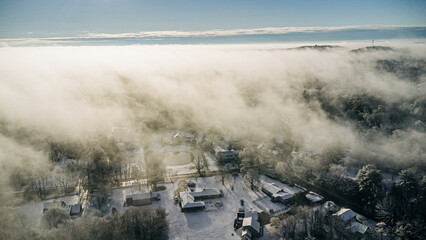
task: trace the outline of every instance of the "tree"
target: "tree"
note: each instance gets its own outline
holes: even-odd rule
[[[166,220],[167,215],[166,211],[162,208],[154,209],[142,209],[131,207],[124,212],[122,216],[114,221],[118,221],[118,232],[116,236],[120,239],[142,239],[144,240],[165,239],[167,233],[168,225],[167,218]]]
[[[96,146],[91,149],[91,150],[87,167],[87,170],[89,190],[93,191],[92,190],[100,188],[104,188],[110,184],[113,177],[113,173],[111,165],[109,160],[104,150],[100,147]]]
[[[164,177],[166,173],[166,169],[164,165],[162,160],[163,156],[158,154],[155,154],[151,152],[148,152],[145,159],[146,163],[146,173],[147,183],[151,184],[151,188],[153,192],[157,190],[157,183],[164,180]]]
[[[197,155],[194,160],[195,160],[195,166],[200,177],[201,175],[202,177],[204,170],[203,172],[204,166],[204,160],[202,156],[198,155]]]
[[[323,167],[325,171],[326,170],[328,169],[330,165],[335,164],[340,164],[345,155],[344,152],[343,146],[342,146],[338,144],[333,144],[335,145],[329,145],[323,149],[323,150],[320,155],[321,167]]]
[[[340,165],[331,164],[327,172],[322,173],[320,177],[320,184],[330,190],[335,191],[347,197],[355,197],[358,192],[358,184],[352,178],[348,177],[345,173],[346,169]]]
[[[241,172],[245,173],[245,179],[250,183],[250,187],[253,191],[254,187],[254,183],[259,180],[259,160],[255,151],[251,148],[246,148],[240,153],[241,163]]]
[[[27,218],[26,214],[20,212],[16,209],[10,207],[0,206],[0,239],[15,240],[27,240],[34,239],[34,237],[30,230],[31,229],[31,225]]]
[[[399,173],[399,177],[397,182],[400,187],[401,187],[403,194],[404,199],[408,200],[413,197],[417,197],[416,196],[418,192],[419,180],[416,174],[416,170],[412,168],[407,169],[403,170]]]
[[[376,215],[378,219],[379,219],[386,224],[390,226],[394,226],[398,220],[402,215],[402,214],[399,210],[401,209],[398,205],[397,201],[394,197],[389,194],[387,194],[384,199],[383,199],[377,203],[376,208]]]
[[[69,213],[65,208],[57,206],[54,206],[50,208],[44,213],[43,214],[42,221],[44,226],[49,229],[58,227],[59,224],[63,224],[64,223],[70,219]]]
[[[377,199],[378,195],[380,191],[381,181],[382,181],[382,177],[379,170],[372,164],[369,164],[362,167],[359,171],[356,177],[356,180],[359,186],[359,190],[361,195],[361,199],[366,205],[368,211],[372,211]]]

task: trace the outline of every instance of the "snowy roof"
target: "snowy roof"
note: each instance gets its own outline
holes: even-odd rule
[[[250,230],[248,229],[246,229],[242,231],[241,236],[243,237],[247,235],[249,238],[250,240],[252,235]]]
[[[225,149],[221,146],[218,145],[214,147],[214,151],[217,153],[218,152],[225,152],[229,150]]]
[[[243,223],[242,225],[243,227],[247,227],[249,226],[253,228],[254,229],[259,232],[260,227],[260,223],[258,221],[258,214],[255,212],[251,212],[255,214],[248,214],[248,216],[246,215],[247,216],[243,219]]]
[[[354,232],[358,232],[362,234],[363,234],[367,231],[368,227],[369,226],[367,226],[355,221],[350,221],[352,222],[349,222],[347,227],[352,231],[350,232],[356,233]]]
[[[283,192],[283,189],[282,189],[278,187],[273,183],[269,183],[262,180],[261,182],[262,184],[262,188],[263,188],[269,192],[273,194],[275,194],[279,192]]]
[[[174,138],[180,137],[181,138],[194,138],[194,134],[193,134],[189,132],[177,132],[174,136]]]
[[[202,201],[195,201],[195,197],[207,197],[211,196],[222,195],[221,194],[220,190],[216,189],[204,189],[200,191],[191,192],[187,191],[183,192],[180,192],[180,196],[181,200],[182,208],[186,208],[201,207],[205,206],[205,203]]]
[[[200,207],[204,207],[205,205],[203,201],[199,201],[195,202],[194,195],[193,197],[190,193],[192,192],[180,192],[180,195],[182,208],[191,208]]]
[[[314,202],[318,202],[324,199],[325,198],[320,195],[318,195],[318,194],[311,191],[311,193],[310,191],[307,195],[306,193],[306,199],[307,197],[310,201],[316,203]]]
[[[279,193],[274,193],[272,196],[276,198],[281,198],[282,200],[286,200],[292,198],[293,196],[294,195],[286,192],[277,192]]]
[[[195,197],[212,196],[216,195],[220,195],[221,194],[220,190],[216,189],[204,189],[200,191],[189,192],[189,194],[190,194]]]
[[[342,208],[342,209],[333,215],[340,217],[342,220],[346,222],[353,218],[358,214],[356,213],[350,209],[346,208]]]
[[[415,120],[415,125],[418,126],[424,126],[425,125],[423,121],[419,120],[417,120],[416,122]]]

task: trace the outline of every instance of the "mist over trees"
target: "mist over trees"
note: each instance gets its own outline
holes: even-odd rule
[[[237,163],[252,188],[261,174],[268,174],[291,184],[296,183],[317,188],[330,198],[335,197],[371,218],[381,222],[382,230],[391,231],[394,237],[418,239],[424,234],[425,203],[426,135],[425,131],[426,111],[425,47],[421,44],[417,46],[397,46],[390,48],[362,48],[351,52],[352,46],[315,48],[309,47],[287,50],[264,45],[242,46],[155,46],[100,47],[0,48],[0,188],[3,205],[10,205],[14,195],[21,194],[25,200],[44,199],[48,194],[66,195],[73,180],[80,179],[80,188],[101,192],[92,202],[100,206],[107,201],[111,188],[124,180],[148,179],[146,183],[153,192],[167,174],[158,150],[147,147],[157,135],[171,130],[182,129],[206,134],[200,146],[205,152],[213,152],[214,142],[225,139],[229,140],[230,148],[242,150]],[[122,214],[100,219],[94,216],[71,221],[62,218],[47,220],[50,230],[21,232],[2,217],[0,239],[121,239],[159,239],[167,228],[164,210],[143,210],[131,209]],[[136,168],[132,156],[125,155],[138,148],[129,144],[119,144],[111,135],[111,129],[123,126],[131,130],[132,138],[147,150]],[[303,208],[283,226],[276,222],[277,229],[290,236],[298,218],[311,218],[315,213]],[[24,216],[2,205],[1,210],[9,218],[25,225]],[[57,163],[64,163],[68,172],[54,176],[52,171]],[[306,231],[318,232],[314,225],[306,226]],[[90,229],[81,236],[77,235],[83,227]],[[202,174],[201,157],[198,171]],[[49,188],[50,181],[54,181],[54,188]],[[384,173],[392,176],[384,179]]]

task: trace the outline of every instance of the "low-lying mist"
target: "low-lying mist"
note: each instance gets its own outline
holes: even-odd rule
[[[414,125],[417,120],[425,122],[426,89],[425,64],[426,49],[424,45],[396,46],[392,48],[364,48],[354,51],[355,47],[299,48],[287,49],[279,45],[169,46],[75,47],[0,48],[0,138],[1,186],[7,186],[9,170],[18,164],[30,166],[48,162],[43,141],[50,138],[67,141],[85,141],[99,135],[108,135],[113,127],[125,127],[130,129],[136,140],[149,145],[150,136],[154,133],[177,129],[193,130],[204,133],[213,131],[229,138],[257,143],[282,135],[285,140],[297,142],[300,150],[317,153],[326,146],[338,143],[354,154],[352,161],[390,161],[394,163],[409,165],[425,159],[425,135],[424,126]]]

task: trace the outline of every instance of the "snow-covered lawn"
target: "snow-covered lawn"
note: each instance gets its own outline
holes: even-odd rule
[[[196,173],[197,171],[195,165],[192,163],[190,163],[190,164],[174,166],[167,166],[166,169],[167,171],[172,170],[174,174],[178,175],[187,174]]]
[[[210,171],[218,171],[219,169],[217,165],[217,161],[214,155],[209,152],[204,152],[204,155],[207,162],[207,166]]]
[[[57,201],[63,201],[68,205],[70,205],[77,204],[79,200],[79,195],[72,195],[74,196],[70,196],[62,197],[54,199],[42,201],[31,201],[19,206],[19,208],[23,213],[27,215],[30,222],[33,226],[37,226],[40,224],[43,212],[43,206],[44,202],[56,200]]]
[[[168,152],[190,152],[190,146],[186,145],[177,145],[175,146],[171,145],[166,145],[168,146],[164,146],[161,150],[161,152],[165,153]]]

